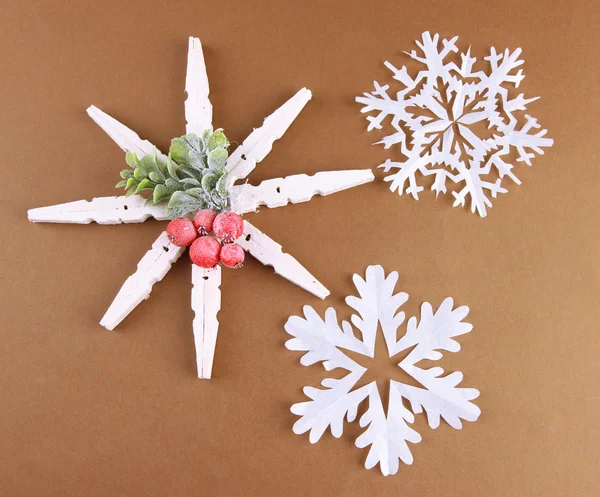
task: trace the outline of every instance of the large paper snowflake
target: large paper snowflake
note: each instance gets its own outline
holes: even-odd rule
[[[455,198],[454,206],[464,206],[468,195],[471,201],[471,211],[486,217],[486,207],[491,207],[490,198],[507,191],[501,184],[505,175],[520,184],[513,171],[512,159],[530,165],[535,153],[543,154],[543,148],[553,144],[534,117],[524,114],[524,124],[519,124],[520,111],[537,98],[526,99],[522,93],[513,98],[509,95],[508,84],[517,88],[524,77],[521,69],[515,70],[525,62],[520,57],[521,49],[499,53],[493,48],[484,59],[489,62],[490,70],[475,70],[476,58],[470,56],[470,49],[460,53],[460,65],[450,59],[458,50],[456,43],[458,37],[440,40],[439,33],[432,36],[427,31],[417,43],[421,52],[413,50],[408,55],[425,66],[413,78],[406,67],[398,69],[388,62],[384,62],[401,86],[394,99],[388,93],[389,85],[382,86],[375,81],[375,90],[355,99],[364,106],[362,112],[376,114],[367,116],[369,123],[368,130],[379,129],[388,117],[395,132],[384,137],[381,142],[387,149],[397,144],[405,159],[401,162],[387,161],[381,165],[385,172],[398,170],[384,179],[391,182],[390,189],[401,195],[406,191],[416,199],[423,188],[417,182],[416,175],[433,176],[432,190],[438,195],[447,191],[447,182],[460,183],[462,187],[458,192],[452,191]],[[486,125],[490,132],[484,134],[478,129]]]
[[[321,172],[309,177],[303,174],[263,181],[258,187],[247,184],[235,185],[236,181],[246,178],[255,167],[270,151],[274,141],[282,136],[312,96],[310,90],[302,89],[265,120],[263,126],[254,130],[228,158],[226,165],[229,180],[228,189],[231,210],[241,214],[255,211],[262,205],[272,208],[310,200],[315,194],[326,195],[371,181],[375,178],[370,170],[358,170]],[[166,221],[166,205],[147,205],[146,200],[137,194],[130,197],[107,197],[84,200],[29,210],[28,217],[32,222],[73,223],[86,224],[94,221],[100,224],[113,224],[142,222],[151,217]],[[139,263],[136,272],[128,278],[99,323],[111,331],[139,304],[149,296],[153,285],[162,279],[185,249],[171,244],[164,230]],[[218,330],[217,314],[220,309],[220,295],[221,271],[219,266],[208,270],[192,265],[192,307],[195,313],[193,324],[199,378],[210,378]],[[248,222],[244,220],[244,233],[237,243],[262,263],[273,266],[275,272],[297,285],[321,298],[325,298],[330,292],[295,259],[281,250],[281,246]],[[188,95],[185,105],[186,132],[201,136],[204,131],[212,128],[212,106],[209,99],[209,86],[201,44],[199,38],[190,38],[185,89]],[[142,140],[135,132],[92,105],[87,111],[90,116],[125,152],[134,152],[141,157],[154,152],[155,147],[148,140]],[[158,150],[157,157],[165,162],[167,157]]]
[[[400,461],[412,465],[413,457],[408,444],[421,442],[421,436],[408,425],[414,421],[413,413],[427,412],[429,427],[438,428],[441,417],[456,430],[462,427],[461,419],[475,422],[481,410],[470,401],[479,396],[477,389],[458,387],[464,376],[458,371],[442,377],[444,370],[438,366],[424,369],[418,365],[419,361],[442,359],[442,351],[457,352],[461,346],[452,338],[471,332],[472,325],[462,321],[470,310],[464,305],[453,310],[453,298],[446,298],[435,313],[429,303],[422,304],[420,320],[413,316],[408,321],[406,333],[399,340],[397,332],[406,315],[399,308],[409,299],[406,293],[393,294],[399,273],[393,272],[386,277],[382,266],[368,266],[364,280],[356,274],[352,277],[360,297],[346,297],[346,303],[358,313],[351,316],[351,322],[360,334],[356,337],[351,324],[345,320],[339,323],[334,308],[327,309],[324,320],[309,306],[304,307],[304,318],[291,316],[284,327],[293,338],[286,342],[287,349],[306,352],[300,360],[306,367],[321,361],[326,370],[343,369],[348,373],[341,379],[326,378],[321,383],[324,389],[305,387],[303,392],[312,400],[293,405],[291,411],[301,417],[293,426],[294,433],[300,434],[310,431],[309,441],[315,444],[329,427],[333,436],[339,438],[342,434],[345,416],[350,423],[356,419],[359,404],[368,398],[368,407],[360,419],[360,426],[367,428],[354,442],[358,448],[370,447],[365,466],[368,470],[379,463],[383,475],[396,474]],[[397,365],[424,387],[421,388],[390,380],[387,414],[384,408],[376,382],[352,390],[367,369],[346,355],[344,349],[369,357],[374,357],[377,326],[381,327],[390,358],[408,349],[414,349]],[[412,412],[403,405],[403,398],[411,404]]]

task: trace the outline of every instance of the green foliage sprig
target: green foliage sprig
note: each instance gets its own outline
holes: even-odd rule
[[[146,155],[140,158],[133,152],[126,153],[126,162],[132,168],[121,171],[122,180],[115,187],[127,189],[126,196],[148,191],[153,192],[146,202],[153,203],[168,202],[167,213],[169,218],[174,219],[205,208],[221,211],[227,210],[229,203],[227,184],[227,174],[225,166],[228,156],[229,142],[221,128],[215,131],[207,130],[199,137],[192,133],[172,140],[166,163],[158,159],[156,149],[152,155]]]

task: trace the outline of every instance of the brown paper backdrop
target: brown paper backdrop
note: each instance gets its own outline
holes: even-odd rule
[[[0,122],[3,150],[0,370],[0,495],[12,496],[361,496],[594,496],[599,489],[599,322],[598,65],[600,10],[596,2],[490,1],[437,2],[363,1],[316,2],[101,1],[91,2],[4,1],[1,17],[2,115]],[[543,97],[528,108],[548,130],[556,145],[517,173],[524,183],[497,199],[486,220],[450,205],[452,200],[424,191],[419,202],[389,193],[379,171],[376,183],[303,204],[260,212],[248,217],[292,253],[333,292],[323,303],[252,260],[240,272],[224,271],[222,311],[213,380],[197,381],[191,324],[189,262],[186,255],[115,333],[98,326],[101,315],[163,225],[155,221],[121,226],[33,225],[26,221],[26,208],[113,193],[124,155],[84,112],[94,103],[165,150],[171,137],[184,133],[183,107],[187,36],[200,36],[205,46],[215,124],[238,142],[300,87],[309,87],[315,96],[284,137],[251,176],[251,182],[295,173],[376,166],[389,155],[383,148],[369,146],[378,136],[366,133],[366,122],[352,99],[378,82],[391,80],[383,60],[402,66],[416,38],[425,30],[460,36],[459,45],[481,56],[491,46],[524,49],[526,79],[519,90]],[[462,352],[445,356],[443,367],[464,371],[465,385],[480,388],[481,419],[457,432],[445,424],[432,431],[421,414],[415,424],[424,441],[412,447],[416,462],[388,478],[363,468],[366,451],[353,447],[358,424],[348,425],[340,441],[328,434],[316,445],[292,433],[291,404],[304,400],[301,388],[324,378],[322,366],[300,367],[298,354],[285,350],[284,321],[308,303],[321,312],[331,304],[347,317],[342,298],[352,292],[351,274],[377,262],[402,274],[398,289],[410,293],[409,312],[426,300],[438,305],[446,295],[470,307],[474,332],[460,339]],[[389,361],[377,357],[378,372],[390,373]]]

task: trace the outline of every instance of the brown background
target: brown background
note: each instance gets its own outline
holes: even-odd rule
[[[0,494],[8,496],[361,496],[590,496],[599,494],[599,327],[598,60],[598,2],[488,1],[457,2],[339,1],[208,2],[92,1],[3,1],[0,30],[2,75],[0,132],[4,153],[2,185],[0,380]],[[523,186],[508,184],[511,192],[496,199],[487,219],[450,207],[451,199],[425,191],[419,201],[390,194],[379,171],[377,183],[303,204],[261,212],[248,218],[282,244],[333,291],[323,303],[252,260],[241,271],[224,271],[221,322],[213,381],[197,381],[191,324],[189,262],[186,255],[116,332],[106,332],[97,323],[124,280],[164,225],[156,222],[119,226],[33,225],[26,221],[26,208],[113,193],[124,155],[84,112],[93,102],[166,150],[171,137],[184,133],[183,107],[187,36],[200,36],[205,46],[215,124],[238,142],[301,86],[310,88],[315,96],[265,161],[251,174],[251,182],[294,173],[377,166],[390,154],[382,148],[369,146],[379,136],[369,133],[353,97],[391,79],[382,62],[387,59],[401,67],[422,30],[460,36],[459,45],[481,57],[490,46],[524,49],[526,79],[519,90],[543,97],[528,108],[556,141],[543,157],[516,169]],[[363,468],[366,451],[352,446],[359,426],[348,425],[340,441],[328,434],[316,445],[290,431],[295,418],[288,406],[304,399],[301,388],[324,378],[322,366],[300,367],[299,354],[285,350],[284,321],[307,303],[322,312],[330,304],[348,317],[342,298],[352,293],[351,274],[377,262],[402,274],[398,289],[410,293],[409,312],[426,299],[436,305],[447,295],[470,307],[474,332],[460,339],[463,351],[445,356],[443,367],[464,371],[465,385],[480,388],[482,417],[459,432],[444,424],[434,432],[420,414],[415,424],[424,441],[412,447],[416,462],[388,478]],[[393,370],[380,354],[375,364],[382,375]]]

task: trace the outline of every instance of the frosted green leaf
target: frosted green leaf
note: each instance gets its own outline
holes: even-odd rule
[[[153,171],[151,173],[150,171],[149,178],[150,180],[156,183],[163,183],[165,180],[164,176],[160,173]]]
[[[228,157],[228,151],[224,148],[216,148],[209,153],[208,158],[208,165],[211,170],[220,170],[224,168]]]
[[[208,174],[203,177],[202,182],[202,187],[207,195],[211,196],[210,195],[216,186],[217,183],[220,177],[216,174]]]
[[[196,179],[196,180],[200,181],[202,177],[202,170],[199,170],[194,168],[190,166],[182,166],[178,169],[189,177]]]
[[[199,136],[192,133],[173,139],[166,162],[159,160],[157,148],[153,148],[152,153],[139,158],[132,152],[126,153],[126,163],[134,169],[119,172],[122,179],[117,185],[118,188],[126,187],[128,196],[144,191],[152,191],[147,204],[168,200],[168,212],[170,217],[182,215],[206,207],[224,211],[228,205],[227,175],[225,167],[228,156],[227,148],[230,144],[221,128],[213,133],[212,129],[207,129]]]
[[[198,187],[201,186],[200,182],[193,178],[187,178],[180,180],[180,183],[186,188]]]
[[[167,216],[172,219],[184,216],[184,215],[201,209],[204,207],[204,203],[200,200],[184,192],[178,191],[172,195],[167,208]]]
[[[126,157],[126,162],[130,167],[135,169],[137,167],[138,161],[136,154],[133,152],[127,152]]]
[[[192,188],[187,190],[186,189],[185,193],[194,197],[200,199],[204,201],[206,200],[206,197],[202,188]]]
[[[165,186],[172,192],[176,191],[183,190],[183,186],[178,182],[172,179],[173,178],[168,178],[165,182]]]
[[[136,194],[146,190],[153,190],[156,185],[156,184],[147,179],[143,179],[137,187],[135,191]]]
[[[218,194],[214,193],[213,194],[211,198],[211,202],[216,209],[222,211],[227,209],[227,205],[228,203],[226,199],[221,198]]]
[[[183,142],[183,138],[177,138],[173,139],[169,150],[169,156],[176,162],[181,165],[188,164],[188,149]]]
[[[193,133],[189,133],[181,137],[173,139],[171,143],[170,151],[169,151],[174,161],[183,166],[188,166],[200,169],[203,167],[202,158],[204,154],[204,145],[198,136]]]
[[[158,169],[163,178],[163,181],[169,174],[169,172],[166,163],[161,161],[157,161],[156,163],[158,167]]]
[[[227,187],[227,175],[225,172],[219,179],[216,184],[215,189],[222,198],[226,199],[227,197],[228,192]]]
[[[157,203],[167,198],[171,195],[171,191],[165,186],[160,184],[155,187],[152,198],[154,203]]]
[[[167,167],[168,175],[174,180],[178,181],[179,177],[177,172],[178,168],[176,164],[173,161],[170,154],[167,158],[167,162],[166,167]]]
[[[210,152],[220,147],[225,148],[230,144],[226,137],[222,129],[220,128],[213,133],[208,140],[207,146],[208,152]]]
[[[155,160],[154,156],[146,155],[139,160],[137,168],[145,173],[146,177],[152,172],[160,173],[158,166]]]
[[[206,129],[202,134],[202,142],[205,148],[209,147],[208,146],[208,142],[212,133],[212,129]]]
[[[139,183],[139,180],[136,178],[132,177],[127,180],[126,187],[127,189],[131,188]]]

